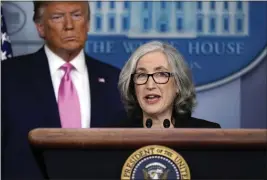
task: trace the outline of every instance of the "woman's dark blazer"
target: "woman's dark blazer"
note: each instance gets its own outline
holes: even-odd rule
[[[205,120],[192,117],[191,114],[186,114],[188,115],[174,115],[175,121],[174,127],[177,128],[221,128],[221,127],[218,123],[212,122]],[[116,115],[118,116],[115,118],[117,121],[117,123],[111,125],[112,127],[125,128],[142,128],[143,126],[142,117],[132,117],[134,116],[129,117],[125,112],[122,112]]]

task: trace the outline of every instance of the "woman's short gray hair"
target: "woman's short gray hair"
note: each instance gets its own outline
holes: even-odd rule
[[[158,51],[164,53],[167,57],[168,62],[174,74],[175,81],[177,85],[178,89],[178,94],[174,102],[174,112],[179,114],[192,113],[193,109],[196,105],[196,97],[195,88],[192,79],[191,71],[188,66],[180,52],[172,46],[166,43],[161,42],[157,41],[153,41],[145,44],[139,47],[131,56],[122,69],[119,78],[118,88],[119,88],[121,95],[122,101],[124,104],[126,111],[130,114],[141,108],[140,107],[135,94],[134,85],[132,78],[132,74],[135,73],[137,63],[141,57],[151,52]]]

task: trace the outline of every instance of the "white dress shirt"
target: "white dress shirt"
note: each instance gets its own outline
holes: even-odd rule
[[[89,77],[85,60],[84,52],[83,50],[70,62],[74,67],[74,69],[72,70],[70,75],[73,83],[77,91],[79,98],[81,113],[81,118],[82,128],[89,128],[90,126],[91,107],[90,106],[90,96]],[[52,80],[56,99],[58,102],[58,92],[60,83],[62,78],[64,74],[64,70],[60,69],[61,66],[66,63],[63,59],[54,53],[45,45],[45,52],[47,56]]]

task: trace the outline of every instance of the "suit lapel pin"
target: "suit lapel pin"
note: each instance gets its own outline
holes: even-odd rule
[[[105,79],[103,78],[98,78],[98,82],[101,83],[105,83]]]

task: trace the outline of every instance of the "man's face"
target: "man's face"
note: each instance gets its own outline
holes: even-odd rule
[[[52,50],[57,51],[61,51],[63,50],[71,53],[72,52],[80,51],[83,48],[87,38],[87,32],[89,31],[88,8],[88,2],[49,2],[44,8],[44,12],[40,24],[38,22],[36,25],[38,31],[41,36],[45,39],[47,44]]]

